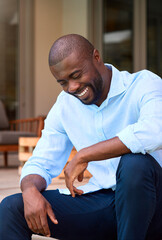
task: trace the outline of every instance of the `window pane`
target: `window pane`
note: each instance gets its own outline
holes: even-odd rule
[[[132,58],[133,46],[132,36],[133,30],[133,0],[128,1],[124,0],[103,0],[103,56],[104,62],[110,63],[117,67],[120,70],[127,70],[131,72],[133,71],[133,56]]]
[[[17,115],[18,103],[18,81],[17,72],[18,50],[18,0],[0,0],[0,59],[1,57],[0,66],[0,98],[4,103],[6,107],[7,112],[9,119],[15,119]]]
[[[148,69],[161,76],[162,76],[162,1],[160,0],[156,0],[156,5],[154,0],[148,0],[147,4],[148,8],[147,15],[147,40],[147,65]]]

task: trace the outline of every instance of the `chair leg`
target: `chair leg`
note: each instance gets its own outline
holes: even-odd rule
[[[8,165],[8,153],[6,152],[4,152],[4,166],[7,167]]]

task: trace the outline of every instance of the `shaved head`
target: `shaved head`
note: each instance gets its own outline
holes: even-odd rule
[[[69,56],[72,52],[76,52],[85,58],[92,58],[94,49],[94,47],[87,39],[80,35],[76,34],[70,34],[61,37],[54,42],[50,50],[49,55],[49,66],[51,66],[55,65],[59,62],[63,60],[65,58]]]

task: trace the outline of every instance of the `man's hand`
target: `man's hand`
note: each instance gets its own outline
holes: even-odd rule
[[[82,192],[84,191],[79,190],[73,186],[74,181],[77,177],[79,181],[82,181],[84,172],[87,167],[89,162],[94,161],[98,161],[107,159],[121,156],[130,152],[130,149],[129,149],[122,143],[118,137],[114,137],[114,138],[100,142],[85,148],[81,149],[68,164],[64,171],[65,175],[65,179],[66,185],[73,197],[75,197],[75,193],[80,194],[84,193]]]
[[[84,192],[83,191],[78,189],[74,186],[73,185],[75,179],[78,178],[78,181],[82,182],[81,181],[83,180],[84,172],[86,169],[88,165],[88,163],[82,161],[80,153],[78,152],[74,157],[67,165],[64,172],[65,176],[65,179],[66,185],[70,192],[73,198],[74,196],[75,198],[75,193],[80,195]]]
[[[42,234],[45,236],[50,237],[51,234],[49,228],[47,218],[47,214],[51,220],[54,224],[58,224],[58,222],[54,214],[51,206],[49,203],[37,189],[34,185],[33,187],[25,189],[23,192],[24,210],[25,219],[26,219],[28,226],[33,232]]]

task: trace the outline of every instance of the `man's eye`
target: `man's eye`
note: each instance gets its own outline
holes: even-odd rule
[[[64,82],[60,82],[61,87],[62,86],[64,86],[68,83]]]
[[[78,75],[73,75],[73,79],[77,79],[81,77],[81,74],[76,74]]]

